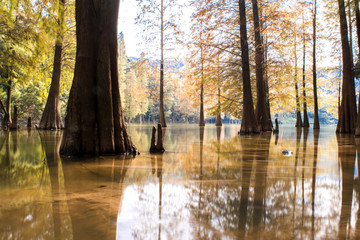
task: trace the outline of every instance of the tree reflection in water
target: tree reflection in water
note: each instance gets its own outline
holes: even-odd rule
[[[356,153],[360,148],[360,140],[344,135],[336,136],[325,127],[319,132],[314,132],[310,129],[308,133],[282,127],[277,139],[270,134],[251,136],[237,136],[238,125],[234,127],[235,131],[225,124],[222,128],[190,126],[169,126],[164,143],[167,150],[164,155],[151,155],[147,153],[150,135],[146,135],[147,127],[132,128],[133,142],[140,141],[140,148],[147,149],[133,161],[110,156],[79,162],[59,158],[57,150],[61,135],[56,132],[20,132],[16,135],[10,132],[0,132],[0,239],[119,239],[312,239],[360,239],[359,180],[358,174],[359,158],[356,165]],[[282,156],[282,150],[294,151],[294,155]]]
[[[341,208],[339,224],[339,231],[338,236],[342,239],[346,239],[350,238],[351,220],[351,213],[353,196],[354,176],[354,172],[356,153],[355,139],[354,136],[345,135],[338,134],[336,137],[338,145],[338,157],[341,165],[342,175],[342,181],[341,179],[342,187],[341,194],[342,198],[341,203]]]

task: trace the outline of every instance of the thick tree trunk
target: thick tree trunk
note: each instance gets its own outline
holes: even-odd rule
[[[61,118],[60,109],[60,85],[62,62],[63,35],[64,14],[65,0],[59,0],[59,8],[58,12],[59,16],[58,23],[58,30],[57,37],[55,41],[55,49],[53,69],[52,79],[47,101],[39,125],[39,129],[46,129],[50,130],[63,129],[63,123]]]
[[[296,122],[295,127],[302,127],[302,121],[300,107],[300,103],[298,90],[297,73],[297,48],[296,35],[295,37],[295,49],[294,53],[295,57],[295,76],[294,74],[295,85],[296,103]]]
[[[352,133],[355,131],[356,115],[355,88],[353,74],[353,65],[349,43],[348,37],[348,33],[346,15],[345,11],[344,0],[338,0],[339,5],[340,25],[341,38],[342,46],[343,73],[342,96],[340,110],[339,119],[337,124],[336,133]]]
[[[264,77],[264,54],[262,41],[261,37],[261,33],[259,15],[258,4],[257,0],[252,0],[253,10],[254,25],[255,39],[255,50],[256,72],[257,99],[255,112],[255,115],[259,125],[260,131],[272,131],[272,125],[267,109],[266,96],[266,91]]]
[[[135,154],[137,150],[133,144],[127,132],[121,105],[118,77],[117,46],[117,23],[119,7],[119,0],[106,0],[108,1],[94,0],[92,5],[85,0],[76,0],[76,7],[77,41],[77,51],[74,78],[73,84],[70,93],[67,111],[65,129],[60,151],[64,155],[75,155],[79,156],[90,155],[118,154],[131,153]]]
[[[8,80],[7,93],[7,99],[6,103],[5,114],[2,123],[2,128],[5,129],[9,129],[11,125],[10,107],[11,103],[11,101],[12,85],[11,76],[9,82]]]
[[[163,127],[167,127],[165,115],[164,110],[164,21],[163,19],[164,15],[164,11],[163,0],[161,0],[161,47],[161,54],[160,73],[160,107],[159,118],[159,122],[162,126]]]
[[[317,7],[317,2],[318,1],[314,0],[313,21],[313,82],[314,102],[314,118],[313,129],[320,129],[319,119],[318,114],[318,105],[317,86],[317,78],[316,59],[316,27]]]
[[[255,116],[252,95],[250,78],[249,54],[247,36],[246,17],[245,0],[239,0],[239,14],[240,26],[241,48],[241,53],[243,85],[243,114],[240,132],[240,134],[248,134],[259,133],[257,121]]]
[[[306,89],[306,82],[305,84],[306,76],[306,46],[305,33],[305,29],[303,29],[303,71],[302,75],[303,79],[303,97],[304,111],[303,115],[304,119],[302,127],[309,127],[309,123],[308,119],[307,108]],[[304,23],[304,15],[303,17],[303,25]]]
[[[355,9],[356,21],[356,25],[358,40],[358,47],[360,50],[360,15],[359,4],[359,0],[355,0]],[[356,124],[355,136],[360,136],[360,97],[359,97],[358,104],[358,112]],[[360,86],[359,88],[359,96],[360,96]]]
[[[17,111],[18,113],[17,107],[18,106],[14,105],[14,109],[12,121],[10,128],[12,130],[17,130],[19,126],[18,125],[18,115]]]

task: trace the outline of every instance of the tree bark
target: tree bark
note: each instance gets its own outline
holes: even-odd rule
[[[302,127],[302,121],[300,107],[300,103],[298,90],[297,73],[297,48],[296,35],[295,37],[295,48],[294,52],[295,62],[295,72],[294,76],[295,84],[296,104],[296,122],[295,127]]]
[[[156,133],[156,129],[157,128],[153,127],[151,141],[150,152],[153,153],[164,153],[165,151],[163,144],[163,141],[164,137],[162,127],[160,123],[158,123],[158,130],[157,143],[155,143],[156,136],[155,138]]]
[[[305,30],[304,25],[303,28],[303,71],[302,75],[303,79],[303,97],[304,111],[303,115],[304,119],[303,118],[303,123],[302,127],[309,127],[309,123],[307,111],[307,107],[306,90],[306,82],[305,84],[306,76],[306,43],[305,34]],[[303,26],[305,23],[304,20],[304,15],[303,17]]]
[[[317,78],[316,59],[316,27],[317,7],[317,2],[318,1],[314,0],[313,21],[313,82],[314,102],[314,118],[313,129],[320,129],[319,119],[318,114],[318,105],[317,86]]]
[[[18,106],[14,105],[14,109],[12,121],[10,128],[12,130],[17,130],[19,126],[18,125],[18,116],[17,111],[18,113],[17,107]]]
[[[9,129],[11,125],[11,118],[10,114],[11,98],[12,88],[12,84],[11,75],[10,78],[8,81],[7,90],[7,95],[6,108],[5,114],[3,119],[2,124],[3,129]]]
[[[205,126],[204,111],[204,53],[202,37],[202,33],[203,29],[202,23],[201,21],[200,38],[200,52],[201,70],[201,74],[200,93],[200,111],[199,122],[199,126]]]
[[[161,54],[160,73],[160,107],[159,118],[159,122],[162,126],[163,127],[167,127],[166,120],[164,112],[164,19],[163,21],[164,15],[164,9],[163,0],[161,0],[161,47]]]
[[[343,78],[342,91],[342,96],[340,110],[339,119],[337,124],[336,133],[352,133],[355,131],[356,115],[355,88],[353,74],[353,65],[349,43],[348,37],[348,33],[346,15],[345,11],[344,0],[338,0],[339,7],[340,23],[340,27],[342,47]]]
[[[257,122],[254,111],[250,79],[249,53],[248,47],[247,32],[246,21],[246,17],[245,0],[239,0],[239,16],[240,26],[241,48],[242,74],[243,82],[243,114],[240,132],[240,134],[250,134],[259,133],[259,130]]]
[[[215,125],[218,126],[222,126],[221,111],[221,88],[220,71],[220,55],[218,55],[218,64],[217,68],[218,88],[218,105],[217,110],[216,121]]]
[[[267,109],[266,96],[267,96],[266,92],[264,76],[264,54],[263,45],[261,37],[260,21],[259,16],[258,4],[257,0],[252,0],[253,10],[254,25],[255,39],[255,51],[256,73],[256,77],[257,99],[255,113],[255,115],[259,125],[260,131],[272,131],[272,125]]]
[[[54,58],[52,79],[47,101],[40,121],[39,128],[40,129],[55,130],[64,128],[61,116],[60,109],[60,82],[61,78],[62,58],[63,41],[64,21],[64,14],[65,0],[60,0],[58,12],[59,16],[58,23],[58,29],[57,36],[55,42],[55,51]]]
[[[355,9],[356,21],[356,25],[358,40],[358,46],[360,50],[360,15],[359,4],[359,0],[355,0]],[[360,99],[359,97],[358,103],[358,112],[356,124],[355,136],[360,136]],[[359,95],[360,97],[360,86],[359,88]]]
[[[85,0],[76,0],[77,49],[74,78],[72,87],[70,93],[65,122],[65,129],[60,151],[64,155],[89,156],[111,154],[135,154],[137,151],[131,140],[126,128],[121,104],[118,78],[117,25],[119,6],[119,0],[95,0],[90,3]]]

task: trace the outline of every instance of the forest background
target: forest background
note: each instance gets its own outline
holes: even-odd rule
[[[224,122],[234,122],[242,116],[242,93],[240,45],[239,27],[237,2],[229,0],[217,0],[185,1],[175,4],[170,1],[165,0],[165,64],[164,93],[165,115],[168,123],[198,123],[199,117],[201,84],[204,90],[205,117],[207,122],[215,122],[216,114],[221,111]],[[8,105],[18,106],[18,117],[24,121],[30,116],[35,121],[39,121],[46,102],[52,76],[55,40],[57,31],[58,8],[59,2],[55,0],[32,1],[28,0],[4,0],[0,4],[0,99]],[[296,123],[296,101],[295,82],[299,85],[301,108],[307,103],[309,118],[312,124],[313,110],[312,59],[314,1],[271,0],[259,1],[260,16],[266,63],[265,77],[269,87],[268,99],[272,117],[277,118],[284,123]],[[128,55],[123,32],[119,33],[118,41],[120,88],[124,115],[127,122],[152,123],[158,121],[159,109],[159,80],[160,38],[158,6],[160,1],[153,0],[147,1],[137,0],[133,8],[136,13],[135,23],[139,28],[137,56]],[[320,123],[333,123],[337,121],[342,79],[341,73],[342,67],[340,33],[337,1],[317,0],[317,68]],[[65,3],[64,13],[65,21],[64,27],[60,97],[61,114],[64,119],[68,97],[73,77],[76,49],[75,31],[75,1],[69,0]],[[256,99],[255,58],[254,35],[251,3],[247,1],[248,31],[250,49],[251,79],[253,95]],[[355,3],[349,0],[346,5],[349,22],[349,36],[354,62],[358,62],[359,50],[354,43],[358,40],[355,26]],[[122,21],[120,12],[120,30]],[[126,3],[122,2],[120,8]]]

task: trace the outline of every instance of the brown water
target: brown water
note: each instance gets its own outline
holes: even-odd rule
[[[336,136],[334,126],[322,127],[320,133],[309,131],[297,131],[292,127],[282,127],[279,135],[264,134],[259,136],[237,136],[240,125],[228,125],[221,128],[210,126],[203,128],[193,125],[172,125],[166,129],[165,140],[166,153],[162,155],[150,155],[148,151],[150,144],[151,126],[131,125],[129,130],[133,140],[141,152],[135,159],[109,156],[78,162],[58,157],[57,150],[61,136],[61,132],[0,132],[0,239],[289,239],[360,239],[359,180],[358,171],[360,162],[357,158],[360,147],[360,141],[348,135]],[[283,149],[292,153],[284,155]]]

